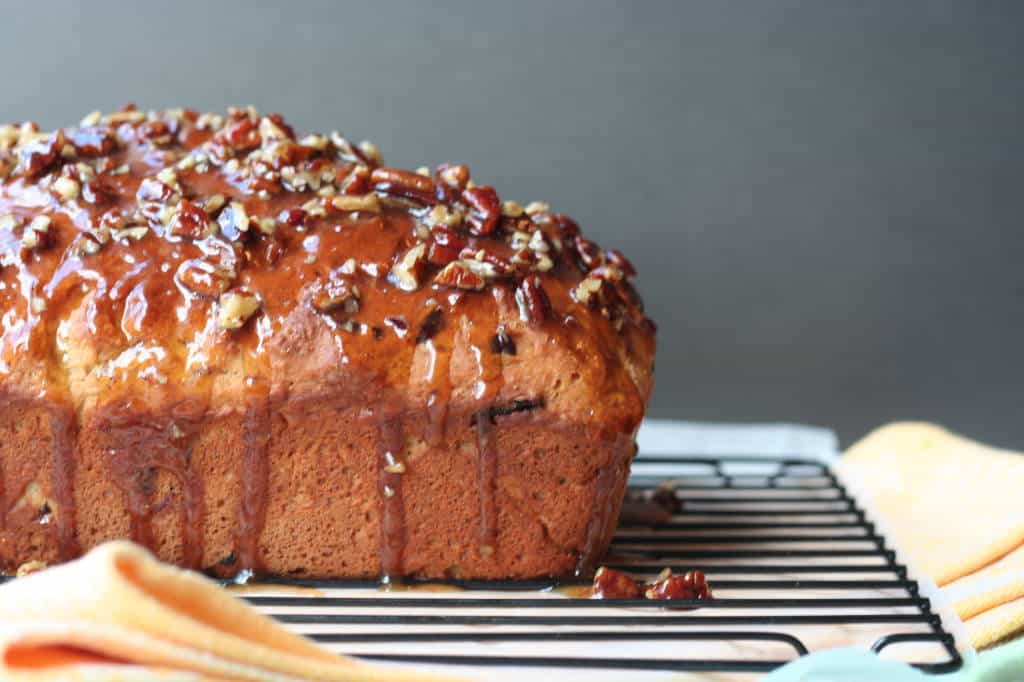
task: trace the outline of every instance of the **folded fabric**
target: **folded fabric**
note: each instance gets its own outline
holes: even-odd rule
[[[923,423],[896,423],[878,429],[850,448],[836,467],[842,479],[860,495],[913,566],[940,586],[965,622],[972,645],[978,648],[989,646],[1024,628],[1024,504],[1020,498],[1024,485],[1024,455],[990,447],[953,434],[937,426]]]
[[[215,680],[268,681],[314,680],[354,682],[452,679],[416,673],[407,669],[378,667],[335,655],[290,632],[202,576],[158,563],[149,553],[130,543],[119,541],[102,545],[77,561],[16,579],[0,587],[0,680],[33,682],[45,680]]]

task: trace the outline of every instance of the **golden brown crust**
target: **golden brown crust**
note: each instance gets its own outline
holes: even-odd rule
[[[607,543],[650,387],[655,334],[630,283],[635,273],[624,257],[585,240],[574,222],[539,205],[502,204],[492,188],[473,185],[465,167],[445,164],[425,175],[384,167],[373,147],[359,148],[338,136],[297,138],[281,118],[233,109],[226,118],[181,111],[146,114],[129,109],[44,136],[29,126],[0,128],[0,301],[4,314],[0,337],[0,420],[10,436],[0,441],[0,568],[10,569],[32,558],[54,562],[111,537],[132,537],[179,564],[230,571],[251,568],[303,575],[373,575],[382,572],[479,578],[563,573]]]

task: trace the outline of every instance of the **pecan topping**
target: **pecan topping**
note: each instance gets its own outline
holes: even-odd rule
[[[463,191],[462,196],[463,200],[473,209],[467,218],[472,233],[479,235],[488,235],[496,231],[501,213],[501,207],[497,193],[491,186],[469,188]]]
[[[156,179],[145,178],[140,185],[136,195],[137,200],[141,202],[147,202],[168,203],[179,196],[173,188]]]
[[[467,261],[457,260],[446,265],[434,278],[434,282],[439,285],[454,288],[472,290],[482,290],[486,284],[485,278]]]
[[[424,203],[434,203],[435,186],[433,180],[413,172],[387,167],[373,169],[370,178],[376,191],[387,195],[405,198]]]
[[[429,262],[436,265],[446,265],[459,258],[460,253],[467,245],[466,240],[459,235],[454,230],[442,225],[436,225],[430,230],[433,238],[428,255]]]
[[[261,301],[257,296],[240,289],[226,292],[219,297],[218,327],[227,330],[239,329],[254,315],[261,305]]]
[[[172,218],[168,227],[169,234],[179,237],[184,237],[192,239],[200,239],[211,235],[213,230],[213,224],[206,212],[198,205],[188,200],[182,200]]]
[[[632,263],[619,251],[615,249],[610,249],[605,252],[608,261],[619,269],[623,273],[626,278],[631,278],[636,276],[636,270]]]
[[[28,177],[35,177],[40,175],[45,171],[57,160],[65,142],[63,132],[59,131],[50,135],[37,138],[23,145],[20,149],[21,168]]]
[[[350,142],[340,135],[298,135],[276,114],[262,116],[252,108],[230,109],[226,116],[182,110],[144,112],[131,105],[109,115],[90,113],[79,126],[42,134],[35,123],[0,125],[0,215],[1,240],[7,247],[0,273],[8,284],[0,291],[10,310],[26,315],[49,306],[45,319],[32,318],[32,324],[58,321],[79,299],[77,290],[101,292],[94,304],[112,307],[112,320],[120,317],[129,291],[135,308],[168,320],[147,330],[167,335],[171,329],[206,323],[236,330],[258,312],[262,291],[275,297],[267,312],[283,316],[297,304],[318,312],[329,329],[383,338],[390,328],[410,342],[425,342],[437,334],[448,312],[516,304],[520,317],[532,326],[553,322],[552,300],[566,319],[588,323],[603,314],[615,329],[651,330],[631,280],[636,271],[619,251],[605,251],[581,236],[577,224],[540,203],[502,201],[493,187],[475,184],[466,165],[446,164],[409,171],[382,165],[375,146]],[[499,326],[482,344],[484,351],[513,356],[524,339]],[[238,343],[258,343],[257,335],[244,334]],[[88,277],[64,277],[80,266]],[[476,295],[493,284],[495,296]],[[22,287],[28,274],[39,286]]]
[[[534,325],[538,325],[548,318],[551,312],[551,306],[550,301],[538,276],[532,276],[524,279],[516,290],[515,299],[519,309],[522,320]]]
[[[181,263],[176,272],[175,277],[176,281],[190,292],[199,296],[212,299],[216,298],[226,291],[230,286],[232,277],[231,273],[219,267],[198,259],[190,259]]]
[[[81,156],[91,157],[108,155],[116,149],[117,145],[116,138],[107,126],[89,126],[66,131],[67,138]]]
[[[461,190],[465,188],[470,178],[469,168],[466,165],[445,163],[438,166],[436,170],[436,174],[439,180],[447,186],[453,188]]]
[[[25,228],[22,235],[22,242],[25,247],[30,249],[39,248],[43,248],[49,245],[50,241],[50,228],[52,221],[49,216],[39,215],[34,218]]]
[[[591,241],[581,237],[577,237],[574,243],[578,258],[584,270],[590,270],[602,264],[603,260],[601,251],[599,247]]]
[[[245,118],[225,129],[213,139],[216,143],[236,151],[245,151],[260,146],[261,140],[257,124],[249,118]]]
[[[93,178],[84,184],[81,189],[82,198],[87,202],[94,205],[109,204],[115,202],[118,196],[118,190],[109,179],[101,176]]]
[[[218,223],[222,234],[227,238],[233,241],[241,240],[249,232],[250,221],[249,217],[243,204],[239,202],[233,202],[222,210],[218,218]]]
[[[330,198],[329,203],[331,207],[338,211],[365,211],[375,213],[379,213],[381,210],[380,201],[376,195],[369,194],[361,196],[337,195]]]
[[[336,276],[326,282],[317,286],[312,293],[311,302],[316,309],[322,312],[328,312],[340,309],[349,314],[353,314],[359,311],[359,291],[357,287],[344,279]]]
[[[401,289],[409,292],[419,288],[426,261],[426,243],[420,243],[408,250],[391,269],[388,279]]]
[[[69,177],[63,176],[54,181],[53,188],[62,201],[70,201],[78,197],[80,190],[80,184],[75,180]]]

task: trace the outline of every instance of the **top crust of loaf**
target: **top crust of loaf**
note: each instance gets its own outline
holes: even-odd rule
[[[299,137],[278,115],[261,116],[252,109],[230,109],[225,116],[182,110],[146,113],[129,106],[110,115],[90,114],[79,126],[42,134],[34,124],[0,126],[0,302],[0,385],[8,395],[48,397],[81,413],[112,404],[157,413],[183,401],[213,412],[242,409],[257,397],[309,396],[325,390],[351,391],[354,401],[398,394],[406,405],[444,402],[493,405],[519,399],[541,400],[567,418],[606,423],[611,431],[630,433],[639,423],[650,391],[655,332],[631,283],[636,272],[625,258],[584,238],[575,222],[539,203],[502,202],[493,188],[474,184],[465,165],[445,164],[413,172],[385,166],[373,144],[353,144],[337,133]]]

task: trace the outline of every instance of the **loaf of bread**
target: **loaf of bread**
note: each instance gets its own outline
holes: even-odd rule
[[[585,240],[575,222],[540,203],[501,202],[493,187],[473,183],[466,166],[449,164],[413,172],[385,166],[373,144],[353,144],[339,134],[298,137],[280,116],[233,108],[223,115],[180,110],[147,113],[130,106],[111,114],[91,113],[79,126],[42,134],[34,124],[0,126],[0,567],[9,573],[28,561],[60,563],[110,538],[130,538],[170,562],[224,576],[249,571],[280,575],[330,577],[517,578],[585,571],[610,543],[652,380],[654,330],[631,283],[635,271],[623,255]]]

